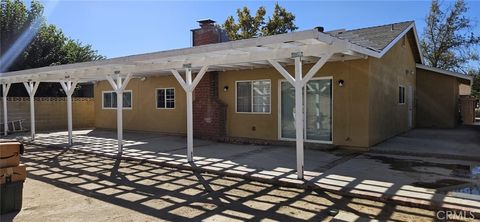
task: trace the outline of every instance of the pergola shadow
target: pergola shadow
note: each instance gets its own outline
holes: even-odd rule
[[[158,166],[144,161],[130,161],[118,159],[73,150],[63,150],[38,146],[28,146],[26,154],[22,159],[28,166],[28,178],[45,182],[67,190],[140,212],[163,220],[176,221],[190,220],[195,221],[223,221],[227,220],[236,221],[259,221],[265,219],[280,221],[291,221],[302,220],[319,221],[333,217],[328,214],[330,210],[340,209],[345,213],[351,213],[358,217],[353,221],[362,221],[366,218],[374,218],[382,220],[399,221],[418,219],[433,220],[435,215],[432,211],[417,210],[391,202],[382,203],[359,198],[351,198],[317,190],[307,190],[283,187],[244,179],[240,177],[226,177],[218,175]],[[259,172],[248,172],[252,175]]]
[[[158,165],[186,170],[193,170],[198,173],[208,173],[282,185],[313,190],[324,190],[341,195],[345,195],[367,199],[385,201],[392,201],[396,203],[402,203],[412,206],[419,206],[434,209],[447,209],[471,211],[478,215],[480,204],[479,199],[464,197],[460,198],[445,195],[434,190],[407,185],[370,179],[363,179],[344,175],[329,173],[325,170],[305,171],[305,180],[297,180],[294,168],[280,167],[265,169],[255,168],[246,164],[241,164],[241,161],[235,161],[229,156],[222,159],[195,155],[193,163],[188,162],[185,154],[178,153],[185,153],[186,147],[181,137],[177,138],[180,143],[170,143],[153,145],[159,150],[143,149],[147,146],[152,146],[152,140],[158,142],[154,134],[138,134],[142,137],[134,135],[125,140],[123,152],[121,156],[122,160],[129,160],[152,163]],[[99,131],[89,133],[89,135],[75,135],[75,141],[79,141],[69,150],[94,154],[114,160],[118,157],[116,140],[107,136],[108,132]],[[35,142],[36,146],[53,147],[61,147],[66,139],[64,134],[54,136],[40,136]],[[204,186],[203,190],[212,190],[208,186]],[[108,168],[114,164],[107,164]],[[251,155],[257,155],[256,151]],[[233,155],[244,155],[243,153]],[[197,180],[202,180],[198,176]]]

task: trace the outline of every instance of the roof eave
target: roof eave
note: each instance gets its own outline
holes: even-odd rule
[[[463,74],[446,70],[429,66],[417,63],[416,65],[416,69],[417,68],[434,72],[458,78],[470,81],[470,84],[473,80],[473,78],[474,77]]]

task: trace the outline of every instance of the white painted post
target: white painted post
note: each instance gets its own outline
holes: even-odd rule
[[[26,82],[23,83],[24,85],[25,86],[30,98],[30,109],[31,127],[31,141],[34,141],[35,137],[35,118],[34,101],[34,97],[40,83],[41,82],[37,82],[29,81],[28,83]]]
[[[118,144],[118,148],[120,153],[123,153],[123,91],[124,90],[120,89],[122,85],[122,79],[120,75],[118,75],[117,78],[117,86],[119,86],[119,88],[116,92],[117,100],[117,130]]]
[[[190,64],[184,64],[184,68],[186,69],[186,80],[185,82],[180,74],[177,70],[171,70],[172,73],[182,87],[186,93],[187,99],[187,158],[188,162],[193,162],[193,97],[192,95],[194,90],[199,82],[208,70],[208,66],[203,66],[193,81],[192,80],[192,73]]]
[[[272,60],[268,60],[271,65],[289,82],[294,86],[295,90],[295,118],[296,140],[296,151],[297,173],[297,179],[303,179],[304,175],[304,126],[303,93],[303,88],[308,82],[333,55],[332,51],[328,50],[316,63],[308,72],[303,78],[301,57],[304,55],[300,52],[296,53],[292,53],[292,57],[294,58],[295,62],[295,78],[293,78],[287,70],[276,61]]]
[[[304,167],[304,139],[303,108],[303,89],[302,78],[303,78],[301,57],[295,57],[295,86],[294,84],[295,92],[295,116],[296,138],[296,153],[297,171],[297,175],[298,179],[303,179]]]
[[[132,76],[129,73],[127,76],[123,81],[122,78],[119,74],[115,76],[117,77],[115,81],[111,76],[107,76],[107,79],[116,93],[117,99],[117,132],[118,146],[118,150],[119,154],[123,154],[123,95],[124,91],[130,80]]]
[[[68,133],[68,141],[69,147],[73,145],[73,124],[72,115],[73,117],[72,110],[72,96],[74,91],[77,84],[77,82],[67,81],[61,81],[60,83],[66,94],[67,98],[67,113]]]
[[[7,136],[8,134],[8,119],[7,102],[7,97],[11,84],[9,83],[3,83],[2,86],[3,94],[3,98],[4,122],[4,135]]]
[[[67,95],[67,116],[68,138],[68,142],[71,147],[73,144],[73,134],[72,129],[73,131],[72,111],[72,95]]]
[[[193,160],[193,102],[192,93],[193,89],[191,89],[192,81],[192,75],[191,68],[187,68],[186,71],[186,84],[190,87],[188,88],[190,89],[186,90],[187,102],[187,158],[188,162],[192,162]]]

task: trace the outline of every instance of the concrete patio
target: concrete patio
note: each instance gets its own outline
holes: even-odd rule
[[[305,149],[305,180],[297,180],[295,173],[295,147],[245,145],[219,143],[202,140],[194,140],[194,164],[189,164],[186,159],[186,141],[184,137],[138,132],[126,132],[123,158],[129,160],[139,160],[164,166],[182,169],[193,169],[197,171],[237,177],[287,186],[312,189],[321,189],[340,194],[377,200],[388,200],[403,204],[431,209],[466,210],[480,215],[480,196],[454,191],[471,188],[478,185],[479,177],[475,173],[479,165],[480,161],[431,157],[427,158],[408,155],[399,155],[395,150],[401,151],[404,146],[395,141],[404,139],[398,137],[373,148],[374,152],[358,153],[344,150],[325,151]],[[74,131],[74,145],[69,149],[73,151],[86,152],[109,157],[117,157],[117,142],[115,132],[100,130]],[[47,147],[67,147],[67,132],[40,133],[32,144]],[[441,138],[444,140],[451,138],[449,142],[438,143],[442,149],[437,149],[436,153],[447,149],[449,144],[454,149],[457,136]],[[418,140],[429,135],[421,130],[414,130],[405,135],[413,135],[411,140]],[[470,156],[475,155],[480,156],[480,145],[473,140],[469,147]],[[386,149],[390,144],[397,144],[389,151],[394,154],[375,154],[376,149]],[[412,147],[423,147],[422,142],[411,142]],[[470,129],[469,135],[478,135],[477,129]],[[428,151],[428,147],[425,147],[423,151]],[[435,141],[427,140],[435,144]]]

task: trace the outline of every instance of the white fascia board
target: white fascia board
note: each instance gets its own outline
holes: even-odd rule
[[[471,82],[473,81],[473,77],[463,74],[446,70],[429,66],[421,64],[416,64],[416,67],[420,69],[426,70],[438,73],[463,79],[468,80]]]

